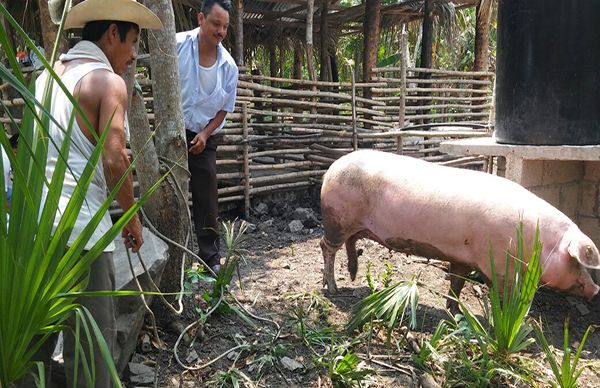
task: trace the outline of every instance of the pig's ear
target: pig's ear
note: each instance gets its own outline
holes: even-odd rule
[[[597,248],[590,239],[585,239],[589,241],[581,241],[581,239],[573,239],[569,244],[568,249],[568,253],[580,263],[584,266],[590,268],[600,269],[600,255]]]

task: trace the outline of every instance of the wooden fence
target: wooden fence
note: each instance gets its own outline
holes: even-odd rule
[[[277,191],[302,189],[319,184],[322,176],[332,162],[341,156],[356,149],[367,148],[399,153],[450,165],[483,164],[484,158],[456,158],[439,152],[440,140],[489,135],[488,126],[492,109],[493,72],[465,72],[431,69],[389,68],[373,68],[373,83],[316,82],[251,75],[241,68],[235,112],[228,115],[221,144],[217,150],[218,163],[219,200],[222,204],[235,202],[243,205],[247,215],[253,197]],[[151,126],[154,120],[151,80],[140,78]],[[14,109],[24,104],[5,86],[1,86],[3,107]],[[5,124],[10,122],[5,115],[0,120]]]

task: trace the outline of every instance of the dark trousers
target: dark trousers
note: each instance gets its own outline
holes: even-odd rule
[[[219,228],[218,221],[218,200],[216,166],[216,149],[221,137],[218,135],[210,137],[203,152],[197,155],[188,153],[188,167],[191,175],[190,184],[190,188],[192,192],[192,210],[198,246],[198,254],[210,267],[219,263],[220,257],[219,253],[220,241],[218,232]],[[188,149],[191,145],[189,144],[196,134],[190,131],[186,131]]]

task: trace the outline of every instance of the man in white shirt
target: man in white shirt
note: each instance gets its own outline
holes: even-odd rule
[[[191,175],[190,185],[192,193],[194,223],[199,249],[198,254],[214,272],[219,272],[220,266],[218,223],[218,206],[216,164],[216,150],[225,121],[226,113],[234,111],[238,73],[237,65],[221,42],[225,38],[229,24],[229,13],[232,7],[230,0],[205,0],[201,11],[198,15],[199,28],[178,33],[176,37],[183,113],[189,150],[188,155],[188,164]]]

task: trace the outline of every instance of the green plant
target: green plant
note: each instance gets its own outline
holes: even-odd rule
[[[512,354],[526,349],[534,340],[528,337],[532,329],[525,319],[529,311],[541,277],[542,272],[540,260],[542,246],[539,237],[539,226],[536,226],[532,250],[527,261],[525,259],[523,226],[522,221],[517,228],[517,243],[516,258],[506,253],[504,282],[501,289],[496,271],[492,252],[490,247],[491,278],[492,284],[490,291],[490,304],[491,316],[489,323],[494,332],[489,332],[478,320],[475,316],[464,304],[460,303],[461,309],[467,321],[471,326],[479,342],[489,344],[492,351],[505,358]],[[514,272],[510,272],[512,262],[514,266]]]
[[[240,370],[234,367],[230,367],[226,372],[220,371],[216,374],[216,378],[211,381],[211,386],[216,386],[220,388],[227,387],[240,388],[240,382],[250,383],[248,384],[252,387],[255,386],[253,381],[244,373]],[[246,386],[246,384],[243,385]]]
[[[331,380],[334,387],[364,386],[365,381],[370,375],[375,374],[375,371],[370,369],[361,367],[359,358],[348,348],[348,344],[332,346],[329,352],[322,356],[315,358],[315,364],[325,368]]]
[[[381,281],[383,285],[384,288],[390,287],[389,286],[392,280],[394,273],[392,264],[390,262],[386,261],[384,264],[385,268],[383,273],[381,276]]]
[[[436,359],[440,359],[439,351],[440,347],[448,332],[448,321],[442,319],[436,327],[429,340],[421,340],[419,353],[411,355],[413,361],[420,369],[428,369],[427,364],[433,355]]]
[[[589,333],[593,331],[593,327],[589,326],[584,334],[575,354],[572,356],[571,349],[569,343],[569,335],[568,330],[569,322],[567,318],[564,323],[563,344],[563,352],[562,359],[559,363],[559,361],[549,345],[544,334],[540,323],[536,322],[533,326],[535,334],[545,353],[553,373],[554,379],[551,383],[554,387],[569,388],[573,388],[577,387],[577,382],[584,368],[577,368],[581,354]]]
[[[371,291],[371,292],[375,292],[376,288],[373,277],[372,272],[372,261],[368,260],[366,264],[366,278],[368,286]]]
[[[67,245],[72,229],[101,156],[104,142],[109,131],[104,128],[101,136],[95,139],[97,144],[70,200],[54,229],[54,223],[65,173],[69,167],[66,162],[70,144],[66,142],[59,147],[61,156],[51,179],[47,180],[45,173],[47,150],[51,140],[48,131],[51,122],[58,124],[49,112],[49,96],[50,84],[52,80],[66,93],[74,107],[74,111],[87,121],[75,99],[67,90],[33,42],[1,3],[0,13],[27,45],[42,61],[49,75],[44,100],[38,103],[35,96],[35,77],[28,83],[15,59],[4,25],[0,23],[0,44],[10,64],[10,70],[0,63],[0,78],[21,95],[25,102],[22,119],[20,123],[8,113],[12,124],[19,128],[20,137],[17,153],[13,155],[4,127],[0,123],[0,144],[8,156],[14,173],[13,196],[9,219],[4,211],[0,211],[0,312],[0,386],[8,386],[31,369],[33,356],[51,336],[66,328],[65,321],[75,313],[88,338],[95,335],[116,386],[120,384],[112,359],[91,316],[79,308],[76,299],[81,296],[89,296],[95,293],[81,293],[86,284],[86,275],[95,259],[133,217],[141,205],[159,187],[159,181],[108,230],[105,234],[91,249],[84,251],[84,247],[112,202],[125,177],[121,179],[92,220],[71,245]],[[67,128],[61,128],[69,138],[75,118],[74,113]],[[6,203],[6,193],[0,188],[0,203]],[[3,178],[0,174],[0,187],[4,187]],[[47,190],[47,200],[43,194],[44,186]],[[76,349],[82,350],[81,345],[76,342]],[[62,23],[58,35],[62,32]],[[53,58],[57,50],[55,45]]]
[[[410,307],[409,322],[411,328],[416,328],[416,316],[419,294],[417,285],[418,281],[418,277],[414,276],[412,280],[399,282],[392,286],[376,292],[368,296],[357,304],[357,311],[352,320],[348,323],[347,327],[349,331],[360,329],[366,324],[372,321],[373,319],[382,320],[387,327],[388,333],[388,338],[392,330],[405,320],[406,308]]]

